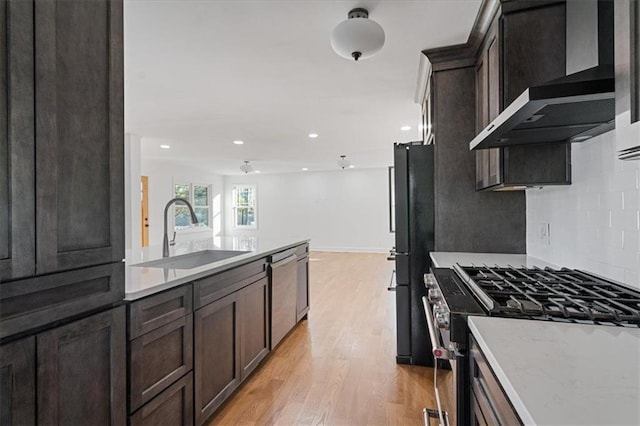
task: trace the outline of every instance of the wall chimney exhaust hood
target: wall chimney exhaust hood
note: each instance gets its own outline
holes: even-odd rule
[[[615,125],[615,76],[613,62],[613,1],[579,1],[567,1],[567,71],[568,75],[527,89],[507,107],[484,129],[470,143],[470,150],[517,145],[568,142],[581,142],[613,129]],[[581,63],[585,57],[592,60]]]
[[[613,65],[602,65],[551,81],[545,84],[528,88],[471,141],[470,150],[514,145],[553,142],[580,142],[613,129],[615,125],[615,83]]]

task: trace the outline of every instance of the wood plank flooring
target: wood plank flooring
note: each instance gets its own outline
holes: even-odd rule
[[[433,369],[419,366],[397,365],[395,361],[395,307],[394,294],[386,290],[393,267],[384,254],[342,253],[312,252],[310,258],[310,293],[311,309],[307,320],[302,321],[209,421],[207,425],[423,425],[422,407],[435,407],[433,392]],[[439,387],[453,379],[450,371],[438,371]]]

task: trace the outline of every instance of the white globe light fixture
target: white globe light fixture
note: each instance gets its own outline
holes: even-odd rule
[[[353,59],[356,61],[369,58],[376,54],[383,47],[385,40],[385,35],[384,31],[380,25],[374,21],[368,19],[368,10],[361,8],[357,8],[351,10],[348,14],[348,19],[338,24],[334,29],[331,35],[331,44],[334,51],[339,55],[348,59]]]
[[[253,166],[249,164],[249,162],[250,161],[246,160],[243,162],[245,163],[240,166],[240,170],[246,174],[252,171],[253,171]]]
[[[337,162],[338,166],[342,169],[344,170],[346,168],[350,167],[351,163],[349,159],[346,158],[346,155],[340,155],[340,157]]]

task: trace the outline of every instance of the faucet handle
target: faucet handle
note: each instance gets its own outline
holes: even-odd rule
[[[170,245],[173,246],[175,245],[176,232],[174,230],[173,237],[169,242]]]

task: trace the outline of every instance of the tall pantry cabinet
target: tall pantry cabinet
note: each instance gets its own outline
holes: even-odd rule
[[[0,0],[0,336],[2,342],[0,362],[1,424],[126,424],[125,310],[121,303],[124,293],[124,176],[123,19],[122,0]]]

